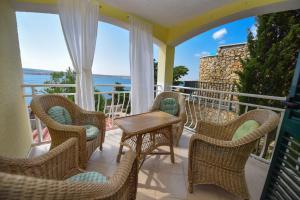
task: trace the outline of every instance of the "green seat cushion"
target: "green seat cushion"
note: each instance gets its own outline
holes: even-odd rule
[[[72,119],[70,113],[69,114],[68,110],[61,106],[55,106],[51,107],[48,111],[48,115],[54,120],[59,123],[63,124],[68,125],[72,124]]]
[[[84,125],[84,127],[86,130],[86,138],[87,140],[91,140],[95,139],[98,135],[99,134],[99,130],[96,126],[90,125]]]
[[[249,134],[253,131],[260,126],[260,124],[254,120],[248,120],[246,121],[241,125],[239,127],[235,132],[232,139],[233,141],[235,140],[242,139],[240,138],[244,137]]]
[[[160,106],[160,110],[164,112],[168,113],[175,116],[177,115],[179,110],[179,106],[176,100],[177,99],[171,98],[166,98],[162,100],[161,99]]]
[[[81,173],[73,176],[67,179],[69,181],[80,182],[97,183],[103,183],[107,182],[107,178],[103,175],[101,173],[95,172],[84,172],[86,173]]]

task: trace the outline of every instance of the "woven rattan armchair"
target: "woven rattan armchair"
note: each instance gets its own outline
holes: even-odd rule
[[[263,136],[269,133],[277,127],[279,119],[279,117],[274,111],[256,109],[242,115],[237,119],[222,125],[220,125],[204,122],[199,122],[197,133],[191,137],[189,146],[188,167],[188,173],[189,191],[193,193],[193,184],[213,184],[219,186],[228,191],[244,199],[249,199],[249,195],[245,178],[245,164],[259,139]],[[246,136],[234,141],[231,140],[236,129],[247,120],[255,120],[261,125]]]
[[[159,94],[158,94],[155,99],[153,104],[150,110],[151,112],[159,110],[161,100],[165,99],[166,98],[172,98],[176,99],[179,105],[179,111],[177,115],[182,120],[178,123],[173,125],[173,143],[177,146],[178,146],[180,138],[182,134],[184,126],[185,123],[187,118],[186,116],[185,99],[183,95],[179,93],[175,92],[163,92]]]
[[[126,153],[114,174],[109,178],[107,182],[102,184],[98,183],[80,182],[68,181],[70,180],[63,180],[73,175],[84,172],[78,165],[78,146],[76,138],[72,138],[53,149],[46,154],[32,159],[16,159],[0,157],[0,199],[58,199],[62,200],[69,199],[94,199],[117,200],[132,200],[136,199],[137,183],[137,165],[135,153],[131,151]]]
[[[49,131],[51,138],[51,145],[50,150],[72,137],[78,138],[79,148],[79,163],[80,167],[85,168],[86,163],[89,158],[98,146],[102,151],[102,145],[104,141],[106,124],[105,123],[105,115],[100,112],[96,112],[86,111],[82,109],[74,103],[62,96],[58,95],[53,95],[47,94],[45,95],[38,95],[33,98],[30,106],[34,114],[45,124]],[[52,119],[47,113],[49,109],[54,106],[61,106],[68,110],[71,116],[72,120],[72,125],[67,125],[61,124]],[[85,128],[82,126],[87,124],[94,125],[99,129],[100,133],[95,139],[91,140],[86,140]]]

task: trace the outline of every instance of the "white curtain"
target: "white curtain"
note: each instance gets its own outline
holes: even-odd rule
[[[131,85],[131,113],[136,114],[148,111],[153,102],[154,94],[154,89],[153,54],[153,45],[152,26],[149,24],[131,15],[129,19],[130,23],[130,63]]]
[[[84,109],[93,111],[95,109],[93,85],[92,74],[92,67],[95,49],[97,34],[98,21],[99,11],[99,6],[97,1],[87,0],[58,0],[59,15],[65,39],[74,68],[76,72],[76,95],[75,102]]]

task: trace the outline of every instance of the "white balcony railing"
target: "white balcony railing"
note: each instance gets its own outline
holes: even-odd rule
[[[186,102],[186,110],[188,118],[185,124],[185,128],[190,131],[195,132],[197,124],[203,120],[218,123],[222,123],[235,118],[251,109],[262,108],[272,110],[280,114],[281,115],[279,126],[275,132],[263,138],[259,141],[255,150],[252,155],[254,157],[260,160],[268,163],[272,155],[274,147],[281,125],[285,109],[280,107],[269,106],[268,104],[276,102],[280,106],[280,102],[287,99],[284,97],[280,97],[231,92],[186,87],[176,86],[171,86],[171,90],[180,92],[185,96]],[[112,84],[99,84],[94,86],[101,91],[95,91],[96,110],[104,113],[107,117],[106,125],[107,129],[114,128],[114,120],[116,117],[125,116],[130,113],[130,85]],[[30,108],[29,106],[30,100],[33,96],[45,93],[45,88],[75,88],[75,84],[23,84],[24,96],[28,105],[33,133],[36,139],[35,142],[39,144],[50,139],[45,136],[45,127],[37,118],[30,113]],[[242,102],[238,101],[240,97],[253,98],[270,102],[263,105],[254,104],[246,101]],[[59,94],[70,98],[75,97],[75,93],[69,92],[60,92]],[[155,88],[156,94],[163,90],[158,84]]]
[[[268,163],[272,156],[274,147],[280,130],[285,110],[282,106],[281,102],[286,100],[286,97],[281,97],[262,95],[243,93],[223,91],[176,86],[171,86],[172,91],[181,92],[185,96],[186,102],[186,108],[187,120],[185,124],[185,128],[193,132],[195,132],[198,123],[202,121],[207,121],[217,123],[223,123],[232,120],[242,114],[252,109],[268,109],[277,112],[280,116],[280,121],[276,130],[272,133],[260,139],[255,150],[252,155],[254,158]],[[259,100],[266,103],[261,105],[250,103],[251,99]],[[241,97],[249,99],[247,101],[238,101]],[[278,107],[270,106],[271,103],[278,105]]]
[[[130,112],[130,85],[126,84],[95,84],[96,91],[94,92],[96,105],[95,104],[96,111],[100,111],[104,113],[107,117],[106,124],[107,129],[114,128],[114,120],[116,117],[127,116]],[[38,144],[49,141],[49,135],[45,127],[38,118],[34,116],[30,109],[30,101],[33,96],[47,93],[47,89],[52,88],[59,88],[63,90],[57,93],[51,92],[53,94],[57,94],[73,99],[75,98],[75,92],[69,92],[63,91],[71,88],[75,91],[76,84],[23,84],[24,95],[25,101],[27,105],[30,118],[31,127],[33,132],[34,142]],[[155,94],[162,90],[160,85],[155,85]]]

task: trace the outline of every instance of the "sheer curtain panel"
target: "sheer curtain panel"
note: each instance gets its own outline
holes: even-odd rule
[[[94,95],[93,83],[92,76],[92,67],[94,56],[97,35],[97,31],[99,15],[99,5],[97,1],[89,0],[58,0],[59,15],[65,39],[72,62],[74,68],[76,72],[76,95],[75,102],[84,109],[93,111],[95,110]]]
[[[130,52],[129,50],[130,58],[130,63],[131,85],[131,113],[136,114],[148,111],[153,102],[154,94],[154,80],[153,57],[153,45],[152,26],[146,22],[137,18],[138,17],[131,16],[129,17],[130,25]]]

